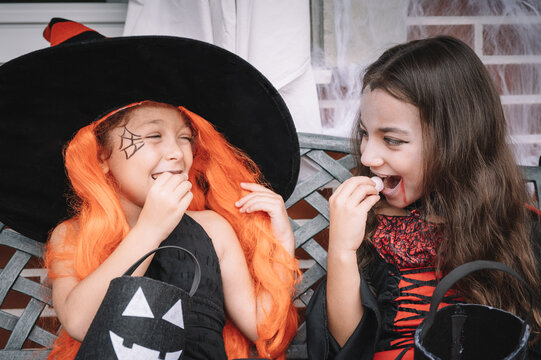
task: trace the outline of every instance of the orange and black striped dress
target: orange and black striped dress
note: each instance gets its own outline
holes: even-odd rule
[[[372,239],[374,245],[380,256],[388,265],[388,275],[395,280],[391,281],[396,287],[393,292],[379,292],[378,301],[384,319],[374,359],[378,360],[413,359],[414,332],[428,312],[431,298],[437,282],[434,265],[438,245],[441,240],[441,226],[424,221],[419,210],[413,210],[409,216],[390,216],[378,215],[378,226]],[[448,305],[452,301],[451,292],[444,299],[440,307]]]

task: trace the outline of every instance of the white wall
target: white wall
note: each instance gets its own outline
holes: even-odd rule
[[[20,3],[18,4],[0,4],[0,64],[7,62],[11,59],[32,51],[49,46],[48,42],[42,36],[43,31],[50,19],[54,17],[59,17],[81,22],[108,37],[121,36],[126,16],[127,4],[122,3]]]

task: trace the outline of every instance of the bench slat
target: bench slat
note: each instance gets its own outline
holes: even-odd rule
[[[24,310],[22,315],[18,319],[17,323],[13,329],[8,341],[5,347],[6,350],[10,350],[21,349],[36,322],[38,318],[45,306],[44,303],[32,298]]]

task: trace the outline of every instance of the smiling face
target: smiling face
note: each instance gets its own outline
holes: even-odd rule
[[[410,104],[397,99],[385,91],[380,89],[371,90],[367,87],[363,92],[361,100],[361,125],[359,130],[361,134],[361,163],[370,169],[372,173],[383,179],[385,186],[381,193],[390,205],[398,208],[402,208],[416,201],[422,196],[423,176],[423,138],[420,117],[418,108]]]
[[[172,107],[142,106],[132,111],[126,124],[111,130],[107,136],[108,147],[110,148],[110,157],[101,160],[104,171],[113,177],[117,186],[121,203],[128,217],[132,214],[138,214],[143,207],[148,191],[157,177],[164,172],[188,174],[193,161],[192,144],[193,136],[191,128],[180,112]]]

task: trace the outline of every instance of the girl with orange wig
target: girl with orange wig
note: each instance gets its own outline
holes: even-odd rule
[[[210,238],[219,262],[226,309],[230,319],[224,330],[225,351],[231,358],[248,357],[250,342],[254,342],[260,355],[279,358],[295,331],[297,319],[291,300],[298,271],[294,259],[294,240],[282,200],[278,195],[259,184],[261,175],[251,160],[232,146],[204,119],[185,109],[161,103],[146,101],[118,112],[80,130],[65,149],[65,164],[76,198],[74,202],[77,215],[56,227],[51,236],[46,258],[50,277],[53,281],[53,303],[64,329],[50,358],[64,359],[73,357],[105,294],[110,280],[119,275],[141,256],[160,245],[176,227],[187,216],[199,223]],[[131,153],[122,146],[125,131],[132,131],[142,139],[141,147]],[[217,358],[216,341],[201,347],[198,356]],[[196,331],[187,320],[186,327],[189,340]],[[136,271],[135,275],[144,275],[148,262]],[[205,292],[204,288],[194,295],[195,309],[199,296]],[[188,346],[184,356],[189,356],[191,350]],[[201,355],[204,348],[213,350]],[[145,171],[146,176],[136,177]]]
[[[53,304],[63,328],[49,359],[74,359],[112,279],[120,276],[141,256],[161,245],[177,244],[193,252],[201,265],[201,283],[193,298],[192,310],[185,319],[186,345],[184,359],[231,359],[258,356],[285,360],[285,351],[297,329],[297,316],[292,299],[300,275],[294,255],[294,239],[283,201],[292,191],[298,171],[298,146],[294,129],[287,109],[275,91],[259,73],[245,62],[224,50],[191,40],[168,37],[104,38],[87,39],[100,34],[79,24],[54,18],[44,33],[52,44],[62,43],[38,54],[41,65],[49,68],[53,78],[65,77],[55,96],[68,99],[63,112],[45,106],[42,111],[65,119],[76,133],[64,148],[64,163],[70,185],[69,214],[50,234],[45,257],[53,290]],[[186,279],[193,276],[177,253],[164,250],[138,267],[134,276],[146,275],[182,287]],[[59,61],[83,62],[86,68],[76,70],[54,63]],[[24,233],[39,233],[38,229],[26,229],[15,220],[9,226]],[[247,104],[234,104],[226,98],[244,94]],[[181,106],[180,102],[205,114],[213,123]],[[69,101],[91,96],[73,106]],[[109,57],[102,56],[112,49],[119,51]],[[84,43],[69,42],[78,37],[86,39]],[[203,64],[204,69],[193,69],[205,61],[216,62]],[[204,86],[206,72],[213,76]],[[89,120],[100,112],[107,115]],[[230,86],[237,82],[241,85],[235,90]],[[99,86],[101,81],[107,81],[110,86]],[[130,74],[130,65],[138,69]],[[119,72],[107,70],[118,66]],[[79,93],[70,97],[75,88]]]

